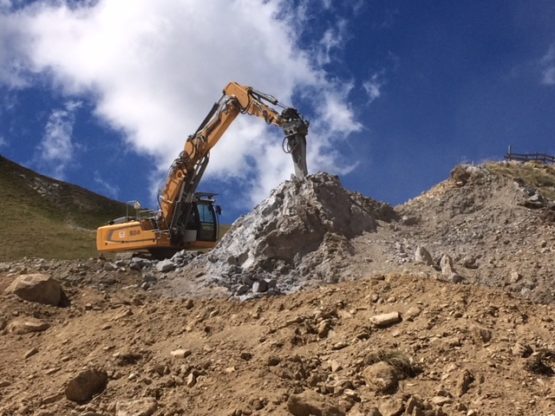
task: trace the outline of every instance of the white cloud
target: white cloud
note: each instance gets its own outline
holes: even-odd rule
[[[343,170],[338,152],[333,150],[349,134],[360,129],[348,102],[348,88],[331,80],[318,64],[318,57],[300,48],[298,42],[298,12],[281,0],[223,0],[206,2],[201,0],[120,0],[116,1],[100,0],[70,7],[60,1],[41,1],[12,13],[0,15],[1,37],[18,39],[9,52],[10,62],[18,65],[10,72],[23,85],[30,73],[50,75],[55,86],[71,97],[90,93],[96,100],[96,115],[124,134],[126,142],[138,152],[153,156],[157,162],[159,177],[166,172],[172,160],[180,151],[187,136],[195,130],[228,81],[235,80],[277,96],[283,103],[290,103],[295,92],[312,99],[313,107],[299,110],[316,114],[309,139],[310,170],[328,169],[336,172]],[[245,117],[239,118],[213,152],[207,174],[213,178],[243,180],[248,187],[248,197],[255,201],[293,171],[289,156],[277,151],[281,143],[281,132],[264,126],[263,121]],[[322,45],[327,54],[342,40],[341,25],[337,25],[336,32],[324,37]],[[28,69],[25,79],[21,74],[22,65]]]
[[[544,56],[541,60],[542,74],[542,84],[547,85],[555,85],[555,44],[552,44]]]
[[[0,147],[4,147],[8,145],[8,143],[6,139],[2,136],[0,136]]]
[[[321,65],[329,64],[332,60],[332,55],[334,51],[341,48],[346,43],[347,23],[346,19],[338,19],[335,26],[327,29],[324,33],[320,41],[319,48],[316,57],[318,64]]]
[[[363,87],[368,96],[368,103],[371,103],[380,97],[382,93],[382,89],[385,83],[383,79],[383,71],[372,74],[369,79],[362,84]]]
[[[43,138],[36,150],[36,158],[38,163],[45,166],[49,174],[59,179],[63,179],[66,168],[73,161],[75,145],[72,141],[73,126],[75,119],[75,110],[80,107],[80,102],[68,101],[65,105],[63,109],[57,109],[52,111],[46,123]]]
[[[114,185],[103,179],[98,171],[95,171],[94,174],[93,178],[94,182],[98,184],[104,191],[107,195],[117,200],[119,193],[120,190],[118,186]]]

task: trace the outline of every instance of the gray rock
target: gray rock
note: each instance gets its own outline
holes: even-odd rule
[[[175,269],[176,265],[170,259],[166,259],[161,261],[156,264],[156,270],[159,272],[164,273],[169,272]]]
[[[312,278],[324,281],[328,276],[338,276],[337,264],[354,254],[354,248],[350,240],[364,232],[376,230],[379,220],[389,221],[397,215],[391,207],[343,189],[338,178],[325,173],[319,173],[302,180],[286,181],[276,188],[268,198],[260,203],[252,212],[238,219],[208,256],[198,256],[189,267],[203,269],[208,281],[213,277],[219,279],[217,284],[227,287],[231,280],[232,286],[238,283],[253,284],[248,279],[256,281],[261,271],[269,278],[278,278],[277,287],[284,292],[295,290]],[[188,273],[186,267],[182,273]]]
[[[157,281],[157,279],[155,275],[151,273],[144,273],[142,277],[144,282],[151,284],[156,283]]]
[[[150,266],[150,261],[146,259],[139,257],[133,257],[129,262],[129,268],[133,270],[140,270],[142,269]]]
[[[235,291],[235,295],[240,296],[245,294],[250,290],[250,286],[248,285],[241,285],[237,287]]]
[[[418,263],[424,264],[430,266],[434,266],[435,264],[431,255],[424,247],[418,246],[415,252],[415,261]]]
[[[262,280],[255,281],[252,286],[252,291],[255,293],[263,293],[268,291],[269,287],[267,282],[264,279],[260,279]]]

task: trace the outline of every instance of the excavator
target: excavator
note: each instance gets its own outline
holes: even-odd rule
[[[216,245],[219,235],[219,225],[218,216],[221,211],[220,207],[215,205],[215,194],[197,192],[197,188],[209,161],[210,150],[215,146],[239,114],[246,114],[261,118],[267,123],[282,128],[285,136],[282,145],[285,152],[291,154],[293,160],[295,176],[301,179],[307,175],[306,150],[306,140],[309,124],[296,109],[282,106],[276,98],[235,82],[231,82],[224,88],[222,97],[214,105],[194,134],[188,137],[183,150],[172,164],[163,190],[159,196],[159,210],[145,215],[127,216],[111,221],[109,225],[98,227],[96,241],[98,251],[102,253],[146,250],[158,257],[164,257],[183,249],[191,250],[212,248]]]

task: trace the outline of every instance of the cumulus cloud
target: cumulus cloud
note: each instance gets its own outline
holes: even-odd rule
[[[36,155],[37,163],[46,168],[49,174],[59,179],[63,179],[65,171],[74,158],[74,152],[75,146],[72,140],[73,127],[75,120],[75,110],[80,107],[80,102],[68,101],[62,109],[56,109],[52,111],[45,126],[43,137],[36,150]]]
[[[85,95],[94,97],[96,115],[123,134],[126,142],[137,152],[153,156],[157,163],[159,177],[165,172],[173,159],[180,151],[187,136],[195,130],[228,81],[234,80],[272,94],[287,104],[300,95],[313,105],[299,110],[311,114],[313,128],[310,135],[309,155],[312,171],[324,168],[337,172],[345,170],[336,148],[351,133],[360,129],[348,100],[348,87],[330,79],[319,65],[318,57],[299,46],[298,13],[282,0],[223,0],[206,2],[202,0],[120,0],[116,1],[99,0],[69,4],[62,1],[39,1],[13,12],[0,15],[0,38],[17,40],[0,60],[15,66],[7,73],[13,75],[12,84],[23,84],[37,74],[49,76],[55,86],[71,97]],[[253,203],[293,171],[289,157],[280,151],[281,133],[264,125],[260,120],[242,117],[232,126],[225,137],[213,151],[207,175],[218,179],[243,181]],[[342,33],[336,31],[323,40],[324,50],[332,50]],[[0,82],[9,82],[8,77],[0,74]]]
[[[542,71],[542,84],[547,85],[555,85],[555,44],[552,44],[544,56],[541,61]]]

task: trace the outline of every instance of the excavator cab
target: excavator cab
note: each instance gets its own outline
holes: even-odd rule
[[[217,242],[219,234],[219,216],[221,212],[221,208],[215,204],[215,194],[211,193],[196,192],[186,230],[186,242],[200,241],[205,242]]]

